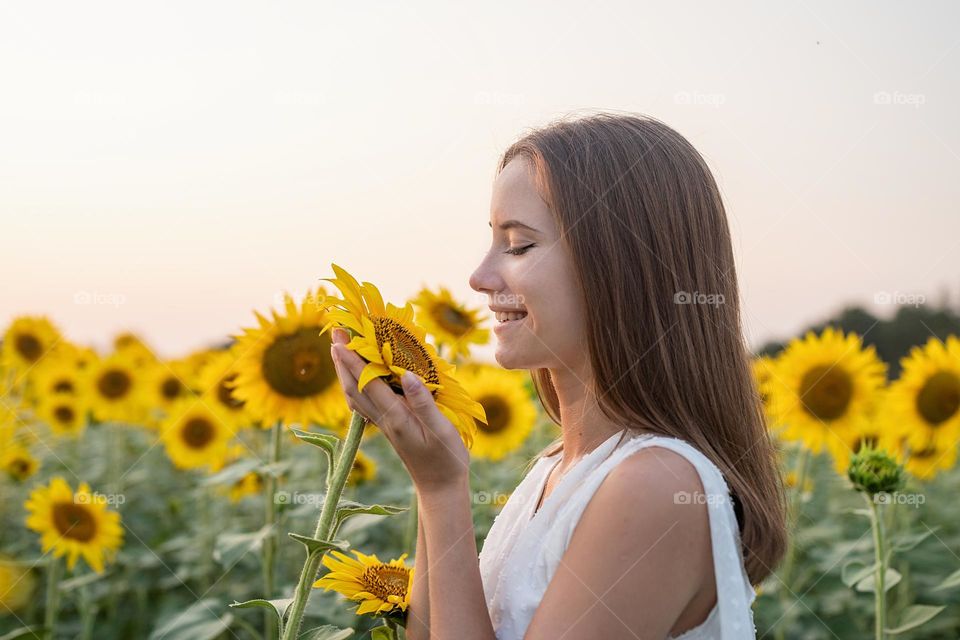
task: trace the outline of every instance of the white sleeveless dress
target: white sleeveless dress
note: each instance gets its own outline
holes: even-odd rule
[[[576,525],[591,498],[607,474],[628,455],[648,446],[664,447],[683,455],[698,471],[706,496],[709,518],[718,602],[701,624],[670,640],[740,640],[757,638],[751,606],[756,595],[744,567],[738,526],[727,484],[720,470],[702,453],[684,440],[663,436],[630,432],[617,447],[622,432],[618,432],[575,463],[561,478],[536,512],[536,504],[542,493],[549,473],[562,458],[562,452],[539,459],[510,496],[491,526],[479,555],[479,566],[489,613],[498,640],[521,640],[571,538]]]

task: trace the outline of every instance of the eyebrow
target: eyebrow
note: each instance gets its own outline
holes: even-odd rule
[[[540,233],[540,231],[528,225],[517,220],[512,219],[504,222],[497,226],[502,230],[506,230],[517,227],[524,228],[531,231],[536,233]],[[488,225],[492,228],[493,226],[491,222],[488,222]]]

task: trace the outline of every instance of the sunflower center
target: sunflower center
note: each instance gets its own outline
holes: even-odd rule
[[[9,467],[12,474],[18,478],[23,478],[28,475],[31,469],[31,465],[29,460],[22,458],[17,458],[10,463]]]
[[[61,405],[56,407],[53,413],[57,421],[63,424],[72,424],[75,417],[75,413],[72,407],[64,405]]]
[[[68,379],[61,379],[54,384],[52,388],[55,393],[72,393],[75,391],[74,386],[72,381]]]
[[[484,424],[477,420],[475,420],[478,429],[487,433],[497,433],[504,430],[508,426],[510,418],[510,409],[509,405],[502,397],[493,395],[480,396],[477,401],[483,406],[488,422]]]
[[[928,459],[933,457],[939,450],[934,446],[927,446],[927,447],[911,452],[911,457],[921,459]]]
[[[36,361],[42,354],[42,343],[37,337],[31,334],[17,334],[15,344],[16,351],[25,359],[31,362]]]
[[[180,395],[183,389],[183,386],[177,378],[171,376],[164,379],[161,384],[160,389],[162,397],[166,400],[174,400]]]
[[[328,388],[338,378],[330,354],[330,339],[328,335],[320,335],[316,327],[308,327],[291,334],[280,336],[265,350],[262,362],[262,369],[264,377],[270,386],[279,394],[290,397],[303,398],[316,395]]]
[[[931,376],[924,385],[917,396],[917,409],[921,416],[930,424],[936,426],[954,416],[960,406],[960,381],[955,374],[945,371],[940,371]]]
[[[474,327],[470,317],[459,309],[448,304],[440,304],[433,307],[432,311],[432,315],[436,322],[447,331],[452,334],[459,337],[467,333]]]
[[[239,409],[243,407],[244,401],[238,400],[233,394],[231,385],[237,374],[233,373],[221,379],[217,389],[217,396],[220,403],[225,406],[231,409]]]
[[[825,421],[829,421],[837,419],[844,415],[853,396],[853,384],[849,375],[839,367],[822,365],[810,369],[804,376],[800,385],[800,397],[806,411],[815,417]]]
[[[101,375],[97,383],[97,387],[102,396],[110,400],[116,400],[122,398],[127,395],[132,385],[132,381],[129,375],[124,371],[117,369],[109,369]]]
[[[205,418],[199,417],[195,417],[189,419],[184,425],[182,431],[182,438],[185,444],[191,448],[196,449],[203,449],[214,439],[215,433],[214,425],[210,421]]]
[[[97,531],[96,521],[88,509],[78,504],[61,502],[54,505],[53,510],[53,520],[56,527],[62,536],[82,542],[88,542],[94,538]]]
[[[409,582],[409,569],[382,564],[365,569],[361,577],[362,582],[369,592],[385,602],[388,601],[388,596],[392,595],[402,597],[406,594]]]
[[[394,365],[415,373],[419,375],[428,383],[439,384],[439,377],[436,367],[422,342],[411,332],[405,327],[393,319],[380,316],[371,317],[375,330],[375,335],[379,350],[386,343],[390,342]],[[390,384],[395,391],[400,388],[398,384]]]

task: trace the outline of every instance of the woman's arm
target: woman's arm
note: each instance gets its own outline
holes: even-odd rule
[[[408,640],[430,640],[430,619],[428,579],[428,553],[422,511],[418,506],[418,528],[415,557],[415,568],[411,598],[407,617],[406,636]]]
[[[445,491],[420,495],[420,509],[426,534],[426,545],[430,561],[429,590],[431,600],[429,610],[430,618],[429,622],[432,637],[444,640],[452,638],[467,640],[496,640],[486,604],[481,577],[470,504],[469,479],[465,478]]]

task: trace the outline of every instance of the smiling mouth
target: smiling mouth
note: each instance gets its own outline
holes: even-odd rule
[[[527,312],[507,312],[498,311],[496,314],[496,319],[500,324],[514,321],[521,320],[527,316]]]

